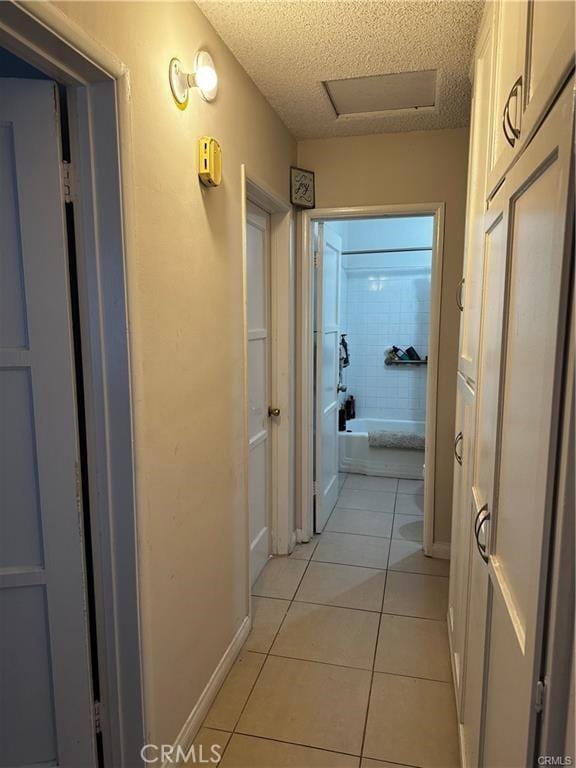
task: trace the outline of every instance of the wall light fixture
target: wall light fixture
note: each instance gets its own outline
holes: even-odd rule
[[[195,58],[194,70],[191,74],[184,72],[181,61],[175,57],[170,61],[169,72],[170,87],[175,100],[182,110],[187,106],[190,88],[198,88],[200,94],[205,101],[212,101],[216,97],[218,89],[218,76],[212,58],[207,51],[198,51]]]

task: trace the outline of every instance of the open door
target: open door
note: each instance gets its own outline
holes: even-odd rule
[[[337,501],[339,461],[338,442],[338,381],[340,306],[339,298],[342,243],[340,236],[324,223],[319,223],[318,227],[315,256],[316,272],[315,380],[315,449],[314,472],[315,504],[315,532],[322,531]]]
[[[91,768],[97,764],[90,658],[79,456],[66,231],[62,178],[57,85],[48,81],[0,80],[0,411],[0,703],[2,766],[50,765],[65,768]]]

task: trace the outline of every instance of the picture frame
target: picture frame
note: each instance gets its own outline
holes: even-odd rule
[[[302,208],[310,209],[315,207],[315,176],[314,172],[306,169],[290,166],[290,198],[292,205]]]

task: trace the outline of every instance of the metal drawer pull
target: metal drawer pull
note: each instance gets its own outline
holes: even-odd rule
[[[456,436],[454,444],[454,453],[457,463],[462,466],[463,460],[463,454],[458,454],[458,447],[459,443],[463,440],[463,434],[461,430]]]
[[[459,283],[457,288],[456,295],[456,303],[460,312],[464,309],[462,297],[462,290],[465,283],[465,278],[462,278]]]
[[[510,111],[509,113],[510,102],[513,96],[518,97],[518,92],[522,85],[522,77],[519,77],[512,87],[504,108],[503,115],[503,131],[506,139],[511,146],[514,147],[516,141],[520,136],[520,129],[513,124],[510,118]]]
[[[488,504],[486,503],[481,507],[476,516],[474,523],[474,530],[478,551],[484,562],[488,564],[489,558],[486,552],[487,548],[486,545],[481,543],[479,538],[481,530],[485,523],[489,521],[491,516],[488,511]],[[485,516],[480,520],[481,515],[486,512]]]

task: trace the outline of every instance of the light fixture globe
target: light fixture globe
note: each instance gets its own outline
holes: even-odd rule
[[[207,101],[212,101],[216,97],[218,90],[218,76],[212,58],[208,52],[204,51],[199,51],[196,55],[195,59],[194,78],[194,85],[198,88],[203,99]]]

